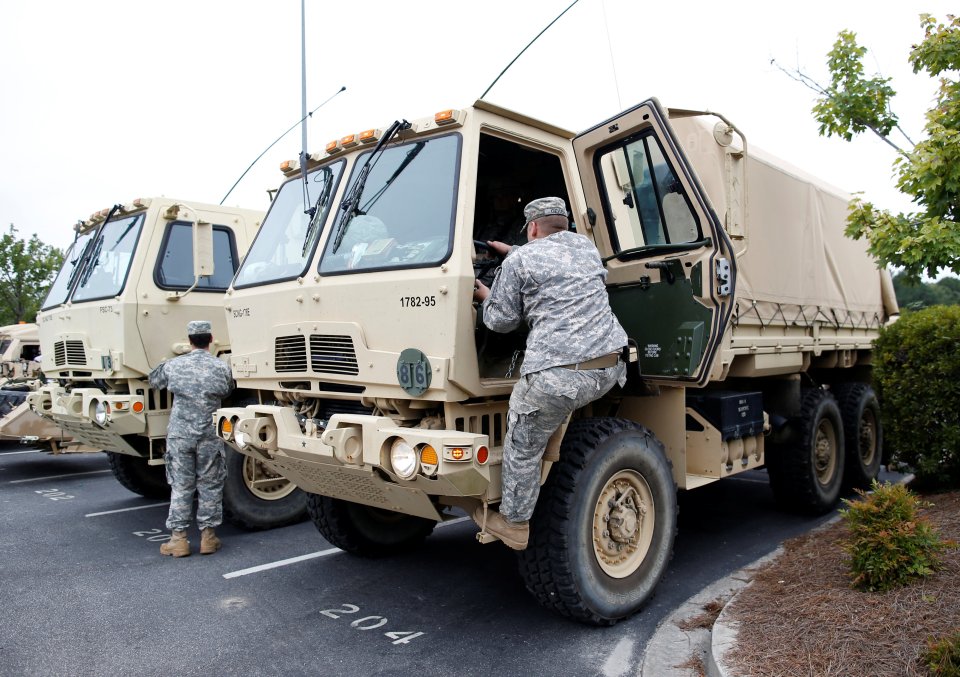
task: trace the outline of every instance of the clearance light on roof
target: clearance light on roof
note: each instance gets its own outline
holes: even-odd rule
[[[341,138],[340,143],[343,148],[349,148],[357,145],[358,143],[357,134],[351,134]]]
[[[454,109],[449,109],[443,111],[437,112],[434,117],[435,123],[440,126],[452,123],[457,121],[457,111]]]
[[[335,140],[328,143],[325,148],[327,154],[331,155],[342,151],[343,149],[340,144],[340,140]]]
[[[369,143],[377,141],[381,135],[381,130],[377,129],[370,129],[364,131],[359,134],[359,139],[360,143]]]
[[[285,173],[299,169],[299,161],[295,160],[285,160],[280,165],[280,170]]]

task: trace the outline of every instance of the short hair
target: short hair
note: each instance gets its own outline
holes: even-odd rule
[[[194,347],[202,349],[207,349],[212,341],[212,333],[201,333],[201,334],[188,335],[188,340]]]
[[[568,217],[560,215],[548,215],[535,219],[534,219],[540,226],[557,231],[568,230],[569,228],[569,221]]]

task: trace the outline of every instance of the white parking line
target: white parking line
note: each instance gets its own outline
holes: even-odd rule
[[[13,455],[25,454],[36,453],[42,453],[48,451],[44,449],[32,449],[30,450],[19,451],[7,452],[0,452],[0,456]]]
[[[223,574],[223,578],[228,579],[234,578],[262,571],[280,567],[307,560],[342,552],[338,547],[278,561]]]
[[[230,579],[280,567],[304,561],[342,552],[339,548],[332,548],[327,550],[311,553],[274,562],[264,564],[223,574],[223,578]],[[436,528],[440,528],[463,522],[469,520],[469,517],[462,517],[456,519],[440,523]]]
[[[121,509],[100,512],[90,513],[83,516],[85,517],[93,517],[138,510],[170,505],[168,501],[163,503],[153,504],[132,507]]]
[[[39,481],[57,479],[74,477],[78,476],[96,474],[110,473],[113,471],[107,470],[91,471],[58,475],[24,479],[7,482],[10,484],[15,484]]]

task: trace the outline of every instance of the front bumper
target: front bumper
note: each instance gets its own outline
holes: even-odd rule
[[[47,384],[27,396],[27,400],[32,410],[42,417],[53,421],[66,432],[85,444],[102,450],[139,455],[137,451],[122,438],[128,435],[143,435],[147,433],[146,405],[142,396],[126,394],[107,393],[97,388],[77,388],[70,391],[56,384]],[[104,413],[98,422],[96,412],[99,404]]]
[[[213,415],[219,436],[238,451],[261,461],[272,470],[288,478],[304,491],[434,520],[441,520],[437,498],[490,500],[499,497],[500,475],[500,456],[488,448],[489,436],[452,430],[399,426],[392,418],[369,415],[335,414],[321,432],[309,420],[303,430],[292,408],[254,404],[244,408],[222,408]],[[394,472],[390,458],[391,445],[398,439],[417,449],[429,444],[436,451],[438,463],[435,471],[429,473],[420,463],[418,472],[410,479],[404,480]],[[456,448],[462,456],[457,461],[446,457]],[[224,422],[229,422],[231,431],[224,434]],[[491,486],[497,488],[497,496],[490,495]],[[238,444],[238,432],[243,444]]]

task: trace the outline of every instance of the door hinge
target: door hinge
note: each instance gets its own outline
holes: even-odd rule
[[[729,296],[731,292],[731,270],[729,260],[723,257],[716,259],[716,277],[718,285],[717,292],[719,296]]]

